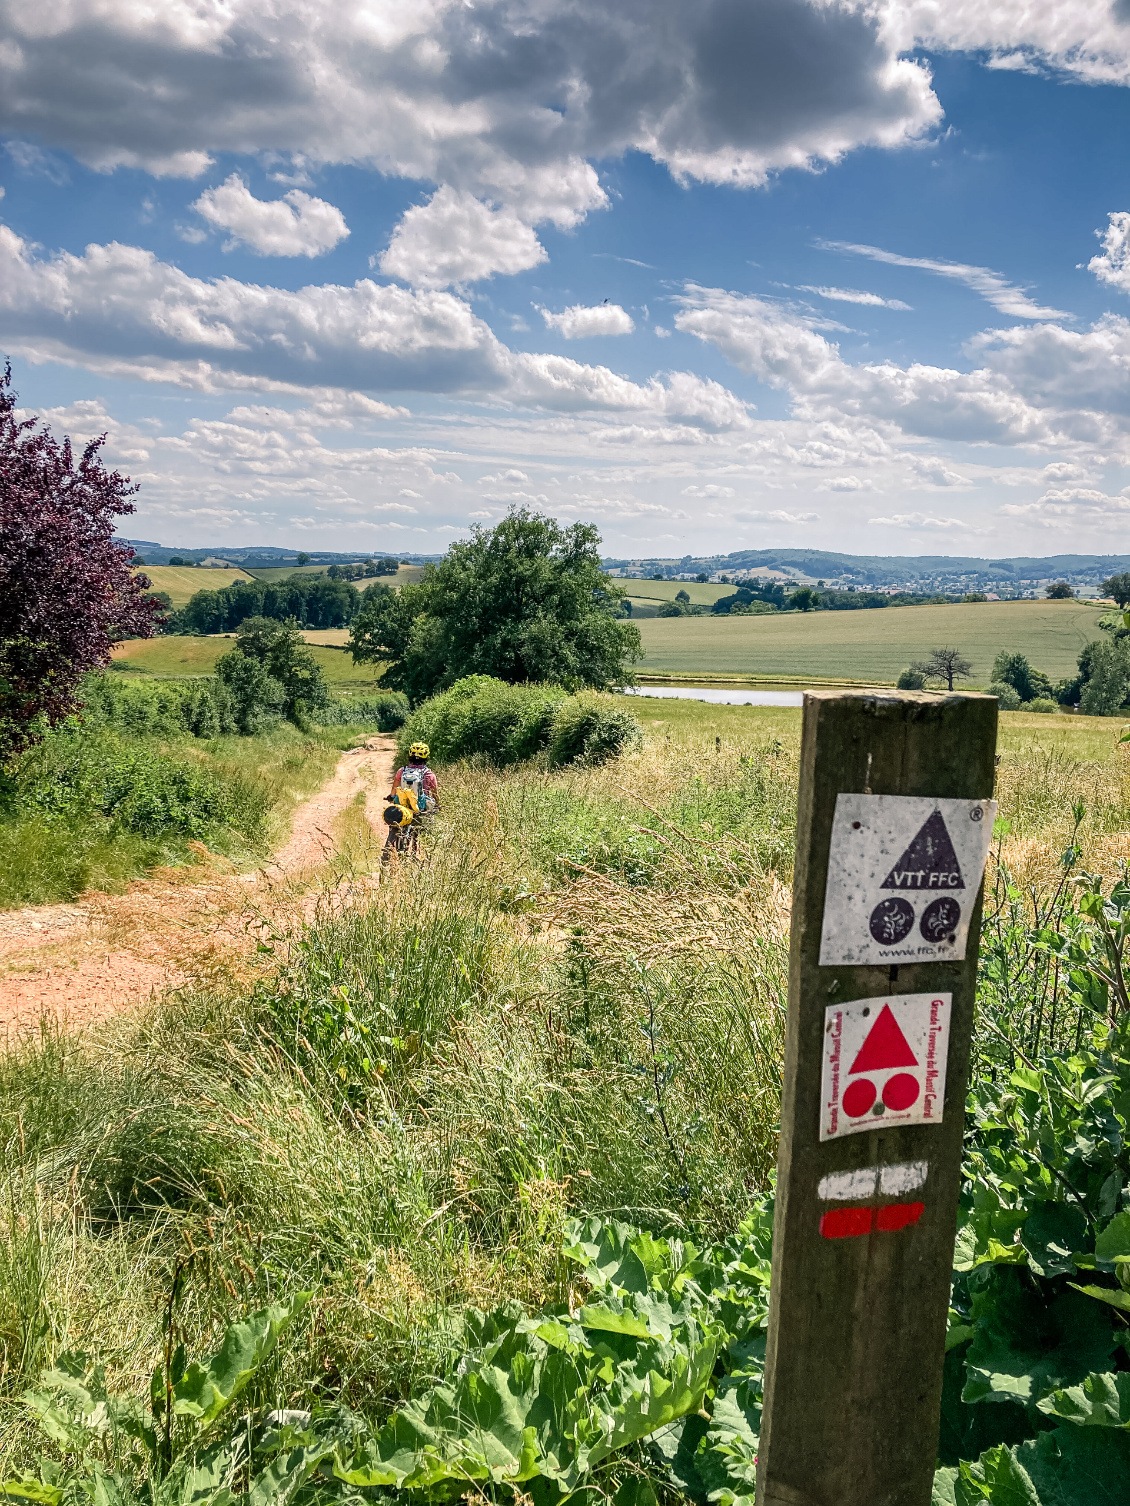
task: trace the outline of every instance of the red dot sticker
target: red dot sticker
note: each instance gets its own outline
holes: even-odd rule
[[[899,1073],[887,1080],[882,1093],[884,1105],[892,1111],[902,1111],[911,1107],[919,1097],[920,1087],[918,1079],[910,1073]],[[847,1096],[845,1093],[845,1110]]]
[[[876,1210],[875,1223],[878,1230],[886,1232],[893,1232],[916,1224],[924,1211],[924,1204],[920,1202],[888,1204]]]
[[[820,1234],[827,1239],[836,1239],[854,1237],[868,1234],[872,1228],[873,1210],[868,1207],[847,1207],[830,1210],[822,1215],[819,1227]]]
[[[843,1095],[842,1106],[845,1114],[852,1118],[857,1118],[867,1113],[875,1102],[876,1096],[876,1086],[868,1079],[859,1079],[850,1084]]]

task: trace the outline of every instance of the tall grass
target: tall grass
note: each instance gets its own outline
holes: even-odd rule
[[[326,779],[356,728],[313,728],[304,733],[286,723],[253,738],[129,735],[108,724],[69,728],[54,734],[21,758],[0,813],[0,908],[67,900],[90,888],[113,893],[156,865],[175,866],[194,860],[194,844],[201,844],[241,865],[261,859],[282,831],[293,805]]]
[[[16,1399],[32,1374],[67,1348],[99,1355],[117,1389],[146,1394],[170,1312],[177,1340],[199,1353],[232,1317],[299,1288],[316,1292],[295,1332],[257,1379],[247,1405],[303,1406],[335,1398],[372,1417],[447,1369],[454,1312],[515,1297],[531,1308],[569,1294],[557,1236],[572,1213],[616,1214],[654,1230],[701,1237],[728,1232],[770,1184],[776,1149],[796,765],[795,742],[752,734],[738,746],[657,729],[641,749],[601,768],[493,770],[458,764],[441,771],[443,813],[423,862],[385,865],[358,840],[353,871],[336,872],[315,912],[272,934],[248,983],[216,976],[80,1037],[48,1028],[0,1054],[0,1467],[28,1464],[36,1451]],[[1002,808],[1014,827],[1001,841],[999,876],[1015,852],[1026,854],[1028,888],[1009,876],[1021,929],[1063,877],[1062,850],[1107,841],[1122,819],[1127,781],[1122,765],[1063,769],[1020,754],[1001,763]],[[1050,779],[1063,797],[1084,789],[1088,807],[1078,822],[1045,794]],[[299,743],[273,751],[280,785]],[[1028,964],[1008,952],[1006,985]]]
[[[118,1385],[141,1393],[160,1349],[160,1315],[179,1261],[191,1262],[177,1310],[178,1333],[201,1348],[231,1315],[287,1290],[316,1288],[303,1333],[261,1378],[262,1398],[285,1404],[336,1395],[372,1415],[445,1367],[452,1310],[513,1295],[533,1306],[563,1293],[558,1236],[566,1216],[581,1211],[616,1213],[681,1233],[725,1230],[767,1185],[775,1137],[784,961],[779,908],[767,938],[738,894],[756,889],[770,906],[777,880],[771,868],[745,871],[727,856],[674,884],[644,886],[653,906],[632,947],[551,909],[581,891],[554,858],[568,832],[552,822],[599,819],[618,786],[613,771],[521,776],[500,802],[497,779],[479,769],[444,773],[445,817],[424,863],[389,870],[360,907],[342,905],[337,881],[307,925],[276,938],[253,988],[198,987],[74,1040],[48,1029],[0,1059],[0,1126],[4,1195],[24,1209],[31,1187],[57,1236],[35,1245],[42,1275],[24,1280],[22,1306],[0,1316],[0,1436],[16,1462],[27,1447],[14,1399],[34,1365],[68,1347],[98,1352]],[[708,947],[666,948],[665,936],[691,903],[714,931]],[[3,1227],[10,1258],[28,1260],[26,1211]],[[717,775],[719,812],[730,780],[748,778],[736,764]],[[705,794],[694,803],[697,825],[711,813]],[[669,834],[642,805],[633,813]],[[28,1333],[46,1335],[29,1359]],[[514,900],[524,883],[537,902]],[[565,805],[549,798],[556,777]]]

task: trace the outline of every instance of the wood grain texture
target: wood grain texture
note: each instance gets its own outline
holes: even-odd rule
[[[816,692],[805,697],[784,1082],[765,1390],[758,1473],[758,1506],[929,1506],[938,1437],[944,1345],[955,1229],[981,903],[978,895],[964,962],[821,968],[818,963],[833,813],[839,792],[989,799],[993,790],[997,706],[990,697]],[[819,1123],[825,1008],[835,1002],[929,991],[953,993],[944,1111],[941,1124],[878,1128],[820,1144]],[[818,1181],[830,1173],[910,1161],[929,1162],[921,1221],[903,1230],[838,1239],[821,1238]]]

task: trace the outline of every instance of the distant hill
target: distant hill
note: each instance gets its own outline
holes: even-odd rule
[[[672,558],[605,559],[605,567],[643,573],[663,571],[665,576],[690,573],[744,573],[757,570],[780,571],[806,581],[824,580],[828,585],[900,586],[917,591],[1003,590],[1010,594],[1036,589],[1053,580],[1066,580],[1075,586],[1097,586],[1104,578],[1130,569],[1130,555],[1063,554],[1046,557],[1021,556],[998,559],[937,555],[915,556],[870,556],[814,550],[784,548],[738,551],[723,555]]]
[[[996,559],[947,555],[879,556],[804,549],[780,548],[742,551],[707,556],[606,558],[603,565],[639,575],[728,574],[775,570],[800,581],[825,581],[827,585],[902,587],[911,591],[965,592],[973,589],[1012,595],[1038,590],[1049,581],[1066,580],[1075,586],[1096,586],[1109,575],[1130,570],[1130,554],[1063,554],[1044,557],[1019,556]],[[174,554],[194,566],[231,566],[249,570],[297,566],[298,550],[266,545],[187,548],[125,538],[120,542],[133,546],[149,565],[166,565]],[[437,562],[444,556],[372,548],[349,552],[306,549],[309,565],[325,566],[390,555],[411,566]]]
[[[143,557],[147,565],[168,565],[170,558],[176,556],[194,566],[215,562],[226,563],[243,569],[270,568],[282,565],[296,566],[299,550],[274,546],[214,546],[194,548],[170,546],[152,541],[122,538],[118,542],[132,547]],[[312,548],[303,551],[312,565],[326,565],[358,562],[370,558],[395,557],[404,563],[416,565],[438,561],[443,555],[424,555],[404,552],[396,549],[382,549],[375,546],[349,552],[319,550]]]

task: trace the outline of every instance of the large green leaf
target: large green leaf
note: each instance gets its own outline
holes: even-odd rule
[[[1073,1288],[1083,1294],[1123,1312],[1130,1313],[1130,1292],[1117,1288],[1100,1287],[1093,1285],[1082,1286],[1072,1282]]]
[[[1130,1372],[1091,1374],[1080,1385],[1058,1390],[1036,1403],[1041,1412],[1083,1425],[1130,1428]]]
[[[1069,1425],[1038,1436],[1015,1451],[1017,1459],[1035,1486],[1040,1506],[1125,1506],[1130,1496],[1130,1433],[1117,1429],[1098,1427],[1074,1427]]]
[[[193,1362],[173,1389],[173,1414],[195,1418],[203,1427],[213,1421],[245,1387],[275,1347],[280,1335],[309,1300],[310,1292],[298,1292],[287,1300],[270,1306],[229,1327],[218,1352],[204,1364]]]
[[[602,1338],[593,1348],[570,1340],[565,1348],[539,1337],[538,1324],[514,1322],[502,1338],[479,1356],[465,1360],[466,1370],[456,1382],[436,1387],[405,1406],[353,1456],[334,1465],[338,1479],[355,1486],[433,1490],[446,1483],[461,1489],[475,1482],[521,1484],[539,1476],[554,1480],[564,1489],[574,1490],[588,1470],[607,1456],[697,1409],[702,1403],[723,1336],[716,1326],[703,1327],[690,1315],[664,1306],[673,1323],[670,1340],[650,1332],[645,1317],[647,1298],[611,1299],[603,1317],[596,1302],[585,1308],[584,1328]],[[556,1326],[572,1333],[584,1330],[558,1322]]]
[[[954,1483],[954,1499],[957,1506],[971,1506],[987,1500],[994,1506],[1044,1506],[1029,1476],[1012,1451],[1001,1444],[983,1452],[975,1463],[961,1463]]]
[[[1042,1275],[1047,1277],[1075,1272],[1073,1254],[1083,1248],[1088,1228],[1086,1215],[1078,1204],[1065,1202],[1038,1203],[1024,1222],[1020,1236],[1022,1244],[1028,1252],[1031,1265]]]
[[[1097,1237],[1095,1245],[1095,1254],[1097,1259],[1104,1262],[1130,1261],[1130,1209],[1120,1213],[1110,1221]]]
[[[1115,1345],[1115,1335],[1103,1310],[1071,1290],[1049,1301],[1018,1271],[998,1267],[987,1273],[989,1281],[973,1302],[977,1330],[966,1356],[966,1380],[961,1399],[966,1402],[1013,1399],[1031,1403],[1050,1390],[1080,1383],[1088,1373],[1104,1370]]]
[[[935,1471],[932,1489],[930,1506],[956,1506],[955,1497],[955,1489],[959,1472],[957,1466],[944,1466]]]

